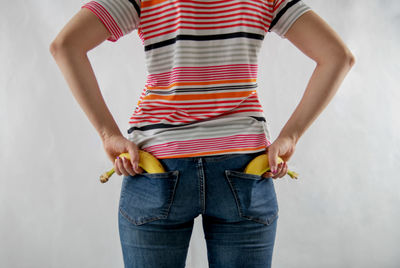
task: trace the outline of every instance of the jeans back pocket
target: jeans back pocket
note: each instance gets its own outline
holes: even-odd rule
[[[226,178],[231,188],[233,194],[235,198],[238,210],[240,216],[247,219],[267,225],[270,225],[278,216],[279,209],[274,185],[272,178],[268,178],[258,175],[250,174],[234,170],[225,170]]]
[[[153,221],[167,218],[172,204],[176,187],[178,181],[179,173],[178,169],[171,171],[159,173],[146,173],[146,172],[132,176],[124,176],[121,191],[119,205],[119,212],[129,221],[136,225],[141,225]]]

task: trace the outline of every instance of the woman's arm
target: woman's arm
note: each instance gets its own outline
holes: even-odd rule
[[[310,10],[302,15],[294,22],[285,35],[285,37],[305,54],[317,63],[316,67],[310,79],[303,96],[300,102],[288,121],[280,132],[279,137],[290,138],[296,143],[305,131],[312,123],[328,104],[335,94],[343,80],[355,62],[355,58],[334,30],[321,18],[314,11]]]
[[[93,70],[87,56],[87,52],[97,46],[110,37],[110,33],[100,20],[90,11],[85,8],[81,8],[63,28],[50,45],[49,49],[61,71],[75,98],[91,122],[98,132],[102,140],[115,134],[122,135],[103,98]]]

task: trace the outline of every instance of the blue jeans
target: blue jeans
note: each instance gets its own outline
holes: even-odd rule
[[[123,176],[119,205],[118,222],[120,239],[125,268],[184,268],[195,217],[202,213],[202,224],[206,242],[209,267],[216,268],[233,268],[237,267],[256,268],[270,268],[277,226],[278,206],[273,179],[242,172],[247,164],[255,157],[266,152],[265,151],[254,153],[181,158],[159,159],[167,172],[161,173],[144,173],[133,176]]]

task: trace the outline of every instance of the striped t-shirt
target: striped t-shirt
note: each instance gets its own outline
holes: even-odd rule
[[[253,153],[263,151],[271,144],[268,122],[258,98],[257,89],[258,54],[265,36],[269,32],[274,32],[284,39],[284,35],[296,19],[311,8],[303,2],[298,0],[123,0],[97,0],[84,3],[80,8],[88,8],[96,15],[112,34],[107,40],[114,42],[123,36],[136,30],[143,44],[146,60],[147,80],[129,122],[128,139],[134,142],[141,149],[151,153],[159,159],[242,153]]]

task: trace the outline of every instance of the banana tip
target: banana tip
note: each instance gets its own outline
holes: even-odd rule
[[[100,176],[100,179],[101,183],[104,183],[108,181],[109,177],[107,173],[103,174]]]

